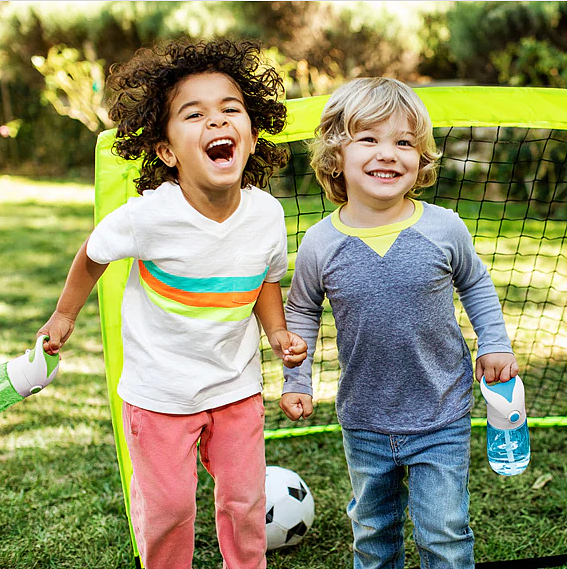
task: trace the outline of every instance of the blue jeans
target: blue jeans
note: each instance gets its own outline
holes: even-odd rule
[[[354,569],[403,569],[405,556],[404,533],[405,512],[408,505],[411,519],[414,525],[414,538],[419,552],[422,568],[441,569],[474,569],[473,545],[474,537],[469,525],[469,503],[468,480],[470,457],[470,415],[434,432],[417,435],[385,435],[370,431],[343,429],[344,448],[354,495],[346,510],[352,522],[354,538]],[[407,467],[407,486],[404,481]]]

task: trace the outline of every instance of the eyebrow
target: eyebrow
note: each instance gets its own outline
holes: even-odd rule
[[[183,104],[178,110],[177,115],[181,114],[183,111],[189,107],[198,106],[202,103],[198,99],[193,101],[189,101]],[[244,102],[240,98],[233,96],[228,96],[223,98],[220,102],[222,104],[228,102],[237,102],[244,106]]]
[[[407,130],[403,131],[399,131],[393,130],[390,134],[397,137],[410,136],[417,139],[417,135],[412,131]],[[373,132],[375,130],[374,129],[370,127],[370,128],[360,130],[355,133],[355,135],[357,134],[369,132]]]

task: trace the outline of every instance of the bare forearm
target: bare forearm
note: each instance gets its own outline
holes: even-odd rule
[[[78,252],[71,266],[66,282],[55,311],[47,322],[38,330],[38,335],[48,336],[48,340],[44,340],[44,349],[50,354],[58,353],[60,349],[69,338],[74,329],[76,319],[94,286],[108,265],[100,265],[89,259],[86,253],[86,241]]]
[[[306,356],[307,346],[301,337],[288,331],[286,324],[281,293],[281,289],[279,283],[264,283],[254,310],[265,332],[274,353],[283,360],[284,365],[291,368],[301,365]]]
[[[281,293],[281,288],[279,283],[270,283],[264,282],[255,306],[254,311],[260,322],[268,338],[270,338],[275,331],[280,330],[286,330],[286,325],[283,307],[283,303]]]
[[[56,311],[71,318],[75,319],[84,305],[93,288],[101,276],[104,272],[108,265],[101,265],[89,259],[86,253],[87,242],[85,242],[79,250],[74,259],[69,272],[61,295],[57,304]]]

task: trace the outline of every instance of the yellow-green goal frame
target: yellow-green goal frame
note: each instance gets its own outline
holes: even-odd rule
[[[424,87],[415,89],[427,107],[435,127],[517,127],[567,130],[567,89],[531,88],[462,86],[464,87]],[[107,386],[118,459],[127,515],[130,523],[129,487],[132,469],[122,429],[122,403],[116,392],[122,366],[121,313],[120,304],[132,261],[125,260],[112,263],[98,283],[98,289]],[[98,137],[95,154],[95,224],[131,197],[137,195],[133,183],[138,174],[139,163],[125,161],[111,154],[116,132],[112,129],[102,132]],[[328,96],[288,100],[288,125],[283,132],[269,138],[276,143],[287,143],[311,138]],[[274,438],[340,430],[339,425],[325,425],[265,432],[266,438]],[[529,418],[529,426],[567,426],[567,417]],[[134,554],[139,557],[135,538],[130,525]],[[485,425],[485,419],[473,419],[473,426]]]

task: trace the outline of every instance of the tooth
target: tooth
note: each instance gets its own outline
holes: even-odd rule
[[[391,178],[395,177],[395,173],[386,173],[374,172],[370,174],[374,177],[385,178]]]
[[[219,139],[217,140],[212,142],[208,145],[207,149],[209,149],[213,147],[218,145],[225,144],[232,146],[233,142],[229,139]]]

